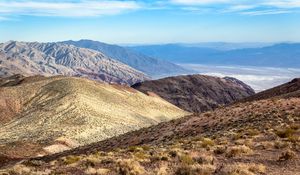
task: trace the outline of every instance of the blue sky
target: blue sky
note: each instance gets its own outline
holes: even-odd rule
[[[180,42],[189,43],[223,41],[226,42],[300,42],[300,0],[163,0],[153,0],[155,1],[145,0],[61,0],[0,0],[0,42],[4,42],[9,40],[28,41],[39,41],[43,42],[50,41],[89,39],[97,40],[110,43],[169,43]]]

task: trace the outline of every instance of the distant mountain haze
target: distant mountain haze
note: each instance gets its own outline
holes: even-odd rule
[[[130,48],[149,56],[166,60],[178,63],[208,64],[221,65],[233,65],[254,66],[277,67],[283,67],[300,68],[300,43],[284,43],[282,44],[276,44],[271,46],[252,48],[248,48],[228,50],[221,50],[213,47],[209,48],[207,47],[183,46],[178,44],[158,45],[135,46]]]
[[[20,74],[28,76],[37,75],[42,75],[46,76],[55,75],[61,75],[85,77],[92,79],[111,83],[126,84],[130,85],[148,79],[149,77],[131,67],[111,58],[100,52],[88,49],[76,47],[74,46],[61,43],[49,43],[27,42],[21,42],[12,41],[0,44],[0,76],[7,76],[15,74]]]
[[[99,51],[110,57],[130,66],[142,72],[146,73],[146,74],[154,77],[167,75],[171,75],[183,73],[187,73],[191,72],[177,65],[167,61],[150,57],[135,51],[129,48],[123,47],[117,45],[113,45],[91,40],[80,40],[78,41],[65,41],[61,43],[63,43],[76,46],[78,47],[92,49],[98,51]]]

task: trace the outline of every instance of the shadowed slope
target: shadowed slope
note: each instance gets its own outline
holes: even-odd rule
[[[185,110],[193,112],[201,112],[217,108],[218,106],[228,104],[238,100],[249,96],[254,94],[254,90],[250,87],[242,82],[237,80],[233,78],[219,78],[210,76],[198,75],[188,75],[184,76],[180,76],[164,78],[163,79],[147,81],[135,84],[132,87],[146,94],[150,92],[153,92],[173,104]]]

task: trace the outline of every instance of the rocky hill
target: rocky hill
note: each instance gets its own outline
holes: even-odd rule
[[[60,43],[39,43],[35,42],[31,43],[12,41],[0,44],[0,76],[9,76],[15,74],[20,74],[28,76],[37,75],[42,75],[47,76],[56,75],[77,76],[111,83],[126,84],[130,85],[147,79],[148,77],[144,74],[122,63],[112,59],[103,54],[103,53],[92,50],[77,47]]]
[[[63,43],[73,45],[79,47],[91,49],[98,51],[99,51],[110,57],[130,66],[151,76],[155,77],[159,76],[163,76],[182,73],[188,73],[189,71],[177,65],[170,62],[161,60],[144,55],[135,51],[131,49],[115,45],[108,44],[96,41],[88,40],[82,40],[78,41],[66,41],[61,43]]]
[[[135,84],[132,87],[146,94],[151,93],[155,93],[169,102],[185,110],[192,112],[201,112],[217,108],[218,106],[228,104],[238,100],[249,96],[255,93],[253,89],[247,85],[240,81],[236,79],[227,77],[225,78],[219,78],[210,76],[198,75],[188,75],[186,76],[180,76],[164,78],[163,79],[147,81]]]
[[[95,142],[138,129],[187,115],[188,113],[178,108],[164,100],[156,96],[148,96],[129,87],[118,85],[113,85],[101,83],[81,78],[73,78],[60,76],[48,78],[39,76],[26,78],[19,76],[15,76],[1,81],[0,82],[8,82],[1,85],[0,90],[0,155],[16,157],[23,157],[49,154],[60,151]]]
[[[287,83],[270,89],[256,94],[247,98],[240,100],[243,101],[250,101],[266,99],[272,97],[279,97],[277,98],[284,97],[300,97],[300,78],[297,78]]]
[[[181,175],[186,174],[199,175],[251,175],[258,174],[279,175],[283,174],[292,175],[299,174],[300,168],[300,100],[296,95],[288,98],[278,98],[271,97],[264,100],[240,103],[225,107],[219,108],[213,111],[189,116],[163,123],[136,131],[130,132],[120,136],[65,152],[44,157],[29,160],[4,168],[2,172],[25,173],[36,173],[47,172],[55,174],[143,174],[168,174]]]

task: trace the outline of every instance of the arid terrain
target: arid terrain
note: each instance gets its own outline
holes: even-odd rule
[[[131,85],[135,83],[149,79],[149,77],[143,73],[129,66],[111,58],[100,52],[93,50],[83,48],[79,48],[74,46],[61,43],[50,43],[24,42],[11,41],[4,43],[0,43],[0,76],[10,76],[16,74],[21,74],[27,76],[41,75],[46,76],[62,75],[69,76],[85,77],[90,79],[112,83],[124,84]]]
[[[38,76],[25,78],[21,76],[15,76],[0,80],[0,112],[0,154],[17,158],[45,155],[92,143],[134,130],[160,123],[187,115],[188,113],[171,104],[157,96],[148,96],[129,87],[118,85],[105,84],[82,78],[66,77],[62,76],[50,77],[46,77]]]
[[[49,156],[27,160],[14,164],[9,164],[0,171],[13,174],[138,174],[145,174],[208,175],[212,174],[221,175],[253,175],[257,174],[278,175],[298,175],[300,171],[300,104],[299,93],[296,88],[293,92],[287,92],[289,98],[283,98],[284,91],[278,96],[274,95],[262,100],[241,102],[225,107],[221,107],[213,111],[200,114],[192,115],[128,133],[96,143]],[[260,94],[270,93],[267,91]]]
[[[170,77],[157,80],[151,80],[135,84],[132,87],[146,94],[150,93],[154,93],[165,99],[169,102],[187,111],[198,113],[214,109],[220,106],[228,104],[244,98],[254,94],[254,90],[250,87],[242,82],[234,78],[227,77],[223,78],[201,75],[185,75],[183,76]]]

